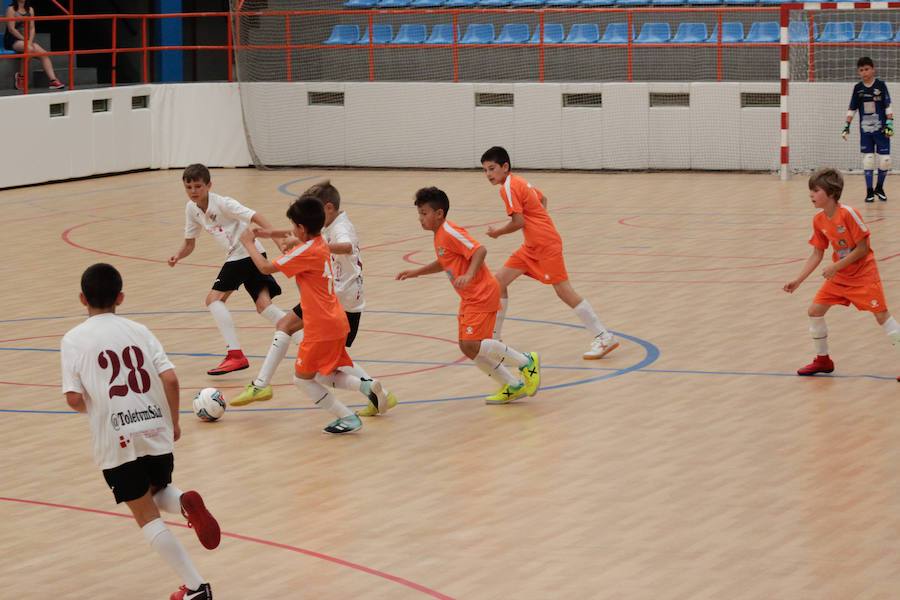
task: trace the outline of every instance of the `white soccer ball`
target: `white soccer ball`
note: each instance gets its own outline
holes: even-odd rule
[[[204,421],[211,422],[219,420],[224,415],[226,408],[226,401],[222,393],[217,388],[204,388],[197,393],[193,400],[193,410],[197,417]]]

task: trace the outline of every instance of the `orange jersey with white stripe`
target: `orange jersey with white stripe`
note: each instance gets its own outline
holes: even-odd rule
[[[317,236],[297,246],[282,256],[272,261],[275,267],[286,276],[295,278],[300,292],[304,326],[304,339],[311,342],[345,338],[350,329],[347,317],[335,293],[330,249],[322,237]]]
[[[438,261],[452,283],[457,278],[466,274],[470,266],[472,256],[481,245],[469,235],[466,230],[446,220],[434,235],[434,246]],[[500,301],[499,284],[484,262],[471,281],[463,288],[454,287],[461,299],[460,312],[494,312],[500,310]]]
[[[510,174],[500,188],[500,195],[503,201],[508,216],[518,213],[523,216],[525,223],[523,229],[524,245],[533,248],[545,248],[557,251],[562,251],[562,240],[548,212],[541,202],[542,193],[538,189],[533,187],[523,178]]]
[[[861,241],[870,237],[870,230],[856,209],[839,203],[834,214],[830,219],[823,210],[815,215],[813,221],[813,232],[809,242],[814,247],[824,251],[830,246],[833,250],[832,261],[837,262],[851,252]],[[838,271],[832,281],[837,284],[850,285],[859,285],[880,279],[871,244],[866,256]]]

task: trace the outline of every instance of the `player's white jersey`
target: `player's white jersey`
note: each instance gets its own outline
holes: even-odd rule
[[[362,267],[359,246],[359,238],[353,225],[345,213],[341,212],[329,226],[323,228],[322,233],[327,243],[332,244],[350,243],[352,247],[351,254],[332,254],[332,262],[335,286],[335,291],[345,312],[362,312],[365,305],[363,290]]]
[[[172,419],[159,373],[174,368],[160,343],[147,327],[111,313],[104,313],[91,317],[71,330],[63,337],[61,345],[62,377],[62,392],[80,392],[84,397],[90,421],[95,462],[103,469],[109,469],[146,455],[163,455],[173,451],[174,444]]]
[[[226,262],[246,258],[250,256],[238,238],[249,225],[255,211],[242,205],[235,199],[210,192],[207,211],[203,212],[195,202],[188,200],[185,209],[186,220],[185,227],[185,239],[194,239],[198,237],[201,229],[207,230],[226,251]],[[260,253],[266,251],[257,239],[256,246]]]

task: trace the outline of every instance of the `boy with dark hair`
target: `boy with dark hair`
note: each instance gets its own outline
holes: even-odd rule
[[[335,293],[331,253],[321,234],[325,221],[325,211],[321,202],[315,197],[303,195],[288,208],[287,215],[293,224],[293,232],[300,243],[270,263],[255,246],[255,234],[250,228],[243,232],[240,239],[257,268],[263,273],[281,272],[287,276],[295,278],[299,289],[305,331],[295,364],[294,384],[319,406],[330,412],[337,418],[324,429],[327,433],[342,434],[359,430],[362,426],[361,420],[331,394],[329,387],[357,391],[365,395],[374,394],[380,406],[388,406],[388,396],[378,379],[363,381],[358,377],[341,371],[341,367],[351,367],[353,363],[346,350],[345,344],[350,328],[347,318]]]
[[[600,359],[618,347],[619,343],[614,336],[599,319],[590,303],[576,292],[570,283],[564,261],[562,240],[547,210],[547,198],[524,179],[512,174],[509,154],[504,148],[496,146],[487,150],[480,159],[487,179],[494,185],[500,186],[500,194],[510,221],[501,227],[490,226],[486,232],[489,237],[496,238],[519,230],[523,231],[524,243],[496,273],[501,293],[501,307],[497,319],[494,337],[499,338],[508,307],[508,286],[523,273],[545,285],[551,285],[559,298],[570,307],[585,326],[594,336],[590,349],[582,355],[584,359]]]
[[[272,299],[281,293],[281,289],[272,277],[259,272],[239,241],[240,235],[252,222],[264,228],[271,228],[270,222],[266,218],[229,197],[221,196],[210,191],[212,186],[209,170],[202,164],[192,164],[185,169],[182,176],[184,187],[189,200],[185,207],[185,238],[180,249],[168,259],[169,266],[174,267],[179,261],[192,253],[201,229],[207,230],[226,251],[226,261],[219,272],[205,301],[206,305],[227,345],[227,355],[218,366],[208,371],[208,375],[220,375],[248,368],[249,362],[241,348],[232,317],[225,304],[231,294],[243,285],[255,304],[257,312],[271,323],[276,324],[286,313],[272,303]],[[263,252],[262,245],[257,245],[258,249]]]
[[[461,299],[458,314],[458,331],[459,349],[489,377],[502,386],[495,394],[486,398],[487,404],[506,404],[524,396],[534,396],[540,385],[539,355],[535,352],[522,353],[491,337],[499,306],[500,290],[497,282],[484,262],[488,251],[471,237],[466,230],[445,219],[449,209],[449,200],[445,192],[435,187],[418,189],[414,201],[422,228],[433,232],[437,260],[420,268],[402,271],[396,275],[397,281],[445,271]],[[509,358],[519,370],[515,376],[503,364]]]
[[[184,585],[171,596],[171,600],[208,600],[212,598],[211,587],[199,574],[185,550],[160,517],[160,510],[185,516],[203,545],[210,550],[220,543],[220,526],[206,508],[200,495],[194,491],[183,492],[171,484],[174,465],[173,449],[181,434],[179,423],[179,380],[159,341],[145,326],[116,315],[116,308],[123,300],[121,275],[110,264],[98,263],[88,268],[82,275],[80,301],[87,307],[89,318],[66,333],[61,342],[62,389],[70,408],[88,415],[92,434],[94,457],[117,501],[127,505],[150,545],[182,578]]]
[[[813,232],[809,242],[814,248],[798,277],[784,285],[784,291],[791,293],[818,267],[827,248],[831,245],[833,262],[823,269],[822,274],[825,280],[808,309],[809,330],[813,339],[817,355],[813,362],[797,371],[798,375],[806,376],[833,372],[834,364],[829,355],[827,339],[828,335],[825,315],[832,305],[854,305],[858,310],[872,312],[876,320],[883,328],[894,346],[900,345],[900,324],[889,314],[876,261],[870,245],[870,232],[858,211],[839,202],[843,188],[843,177],[835,169],[822,169],[812,174],[809,179],[810,200],[819,211],[813,218]]]
[[[304,192],[303,196],[315,197],[322,202],[325,215],[325,223],[321,234],[330,249],[336,294],[346,314],[350,328],[345,344],[349,350],[357,335],[362,312],[365,306],[359,238],[353,225],[344,211],[340,210],[340,193],[329,181],[313,185]],[[302,308],[299,303],[277,323],[277,330],[258,376],[236,397],[231,400],[231,405],[242,406],[251,402],[268,400],[273,397],[271,379],[276,369],[287,353],[291,335],[302,335]],[[367,406],[356,413],[361,416],[372,416],[385,413],[396,405],[397,401],[393,394],[386,391],[387,403],[379,406],[377,395],[369,393]],[[257,228],[255,236],[282,238],[285,245],[293,246],[299,241],[290,237],[290,231],[264,231]],[[358,377],[363,381],[373,380],[362,367],[355,363],[349,367],[341,367],[341,371]]]
[[[876,197],[881,201],[887,201],[883,186],[885,179],[891,167],[890,148],[890,138],[893,134],[893,114],[890,97],[886,84],[875,76],[875,64],[869,56],[863,56],[857,62],[857,72],[862,80],[854,86],[842,134],[844,140],[848,139],[852,120],[855,112],[859,111],[860,148],[867,190],[865,202],[874,202]],[[877,183],[873,189],[873,173],[877,163],[878,170]]]

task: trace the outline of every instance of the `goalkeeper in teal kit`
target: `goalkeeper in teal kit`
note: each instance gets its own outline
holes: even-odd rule
[[[857,69],[861,81],[854,86],[842,134],[845,141],[848,137],[854,113],[859,111],[860,147],[867,190],[865,202],[871,203],[877,198],[881,201],[887,201],[883,186],[886,176],[891,167],[890,148],[890,138],[893,134],[893,116],[890,97],[886,84],[875,76],[874,62],[868,57],[861,57],[857,62]],[[873,172],[877,164],[878,170],[877,181],[873,188]]]

